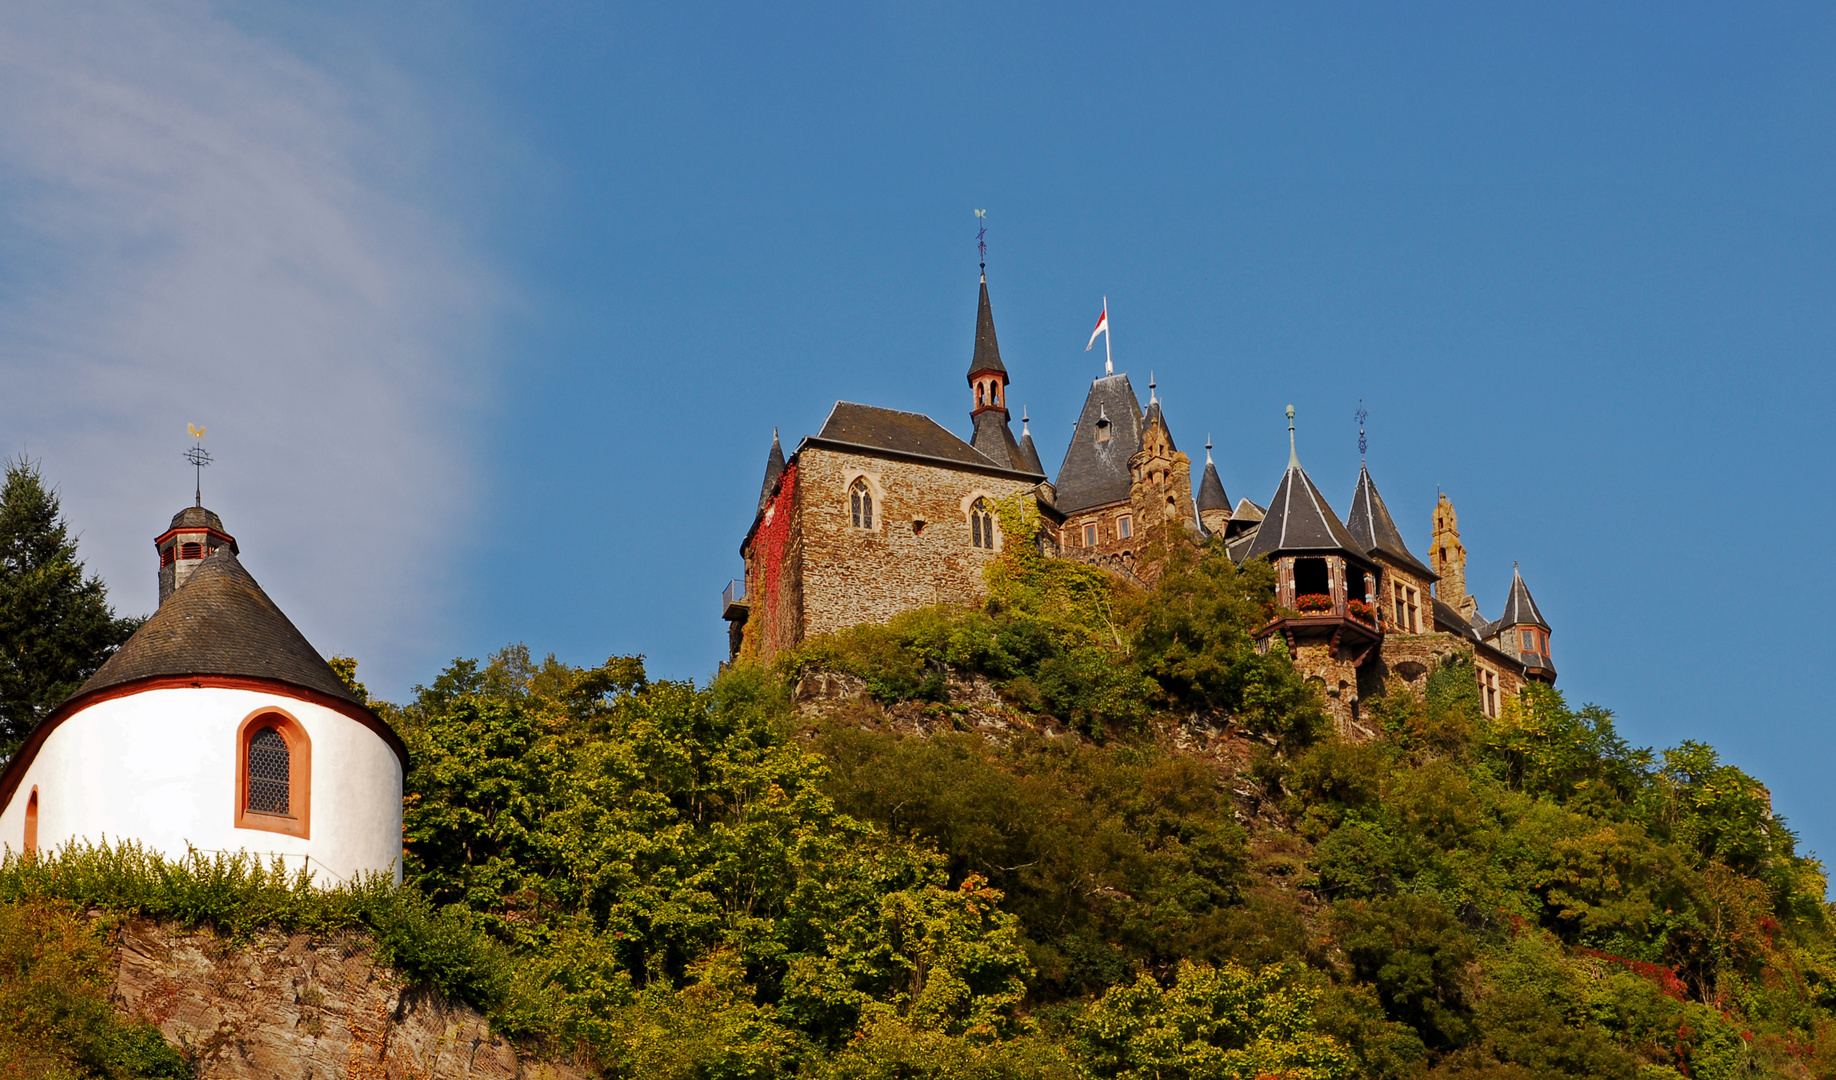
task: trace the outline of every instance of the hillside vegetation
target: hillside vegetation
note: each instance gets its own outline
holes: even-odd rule
[[[1258,656],[1249,635],[1273,597],[1266,567],[1237,568],[1217,549],[1172,552],[1153,592],[1128,590],[1091,568],[1039,560],[1016,542],[992,574],[983,610],[933,609],[817,642],[771,666],[736,666],[706,687],[647,679],[639,657],[579,670],[510,647],[485,662],[458,660],[402,707],[379,705],[410,744],[407,886],[362,884],[324,894],[234,860],[173,866],[131,851],[81,851],[0,869],[0,902],[52,918],[85,905],[237,927],[368,928],[406,974],[474,1002],[526,1046],[587,1061],[613,1077],[1409,1078],[1836,1076],[1836,948],[1822,867],[1800,855],[1761,785],[1696,743],[1657,753],[1626,745],[1606,711],[1537,687],[1493,721],[1480,714],[1472,669],[1455,663],[1431,674],[1426,691],[1365,702],[1387,737],[1362,746],[1339,742],[1280,649]],[[798,712],[789,690],[811,666],[858,676],[881,706],[919,701],[944,733],[924,737]],[[1016,718],[1003,739],[950,729],[949,670],[992,679]],[[1166,732],[1192,715],[1223,723],[1252,751],[1236,771],[1173,749]],[[1028,525],[1009,509],[1008,536]]]

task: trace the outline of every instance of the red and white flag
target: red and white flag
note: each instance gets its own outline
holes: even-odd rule
[[[1097,336],[1106,334],[1108,329],[1106,299],[1102,312],[1090,337],[1086,352],[1091,351]]]

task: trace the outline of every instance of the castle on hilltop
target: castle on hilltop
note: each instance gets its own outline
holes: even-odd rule
[[[1432,667],[1454,654],[1471,658],[1485,714],[1493,716],[1529,682],[1554,683],[1550,631],[1520,573],[1515,573],[1499,618],[1485,619],[1465,587],[1465,555],[1453,506],[1443,493],[1433,511],[1428,564],[1409,551],[1368,470],[1361,465],[1347,518],[1341,519],[1299,463],[1289,409],[1290,460],[1268,505],[1228,499],[1208,446],[1195,495],[1191,459],[1176,447],[1152,381],[1145,410],[1126,375],[1107,370],[1092,383],[1056,480],[1046,477],[1026,422],[1016,441],[1007,402],[1010,375],[1001,358],[984,271],[969,370],[972,433],[967,443],[923,414],[838,401],[817,435],[805,437],[787,459],[775,431],[756,513],[741,545],[746,574],[722,598],[732,655],[767,659],[813,635],[886,620],[903,611],[941,603],[974,604],[985,596],[983,571],[1007,541],[993,507],[1001,500],[1026,496],[1038,507],[1042,554],[1100,566],[1138,585],[1152,585],[1158,570],[1146,561],[1152,540],[1204,543],[1218,537],[1235,563],[1268,559],[1276,573],[1276,610],[1255,635],[1265,650],[1280,639],[1304,677],[1318,686],[1342,733],[1355,738],[1375,735],[1360,716],[1359,700],[1378,691],[1391,674],[1419,688]]]

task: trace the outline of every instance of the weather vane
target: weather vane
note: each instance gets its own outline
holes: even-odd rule
[[[974,212],[978,220],[978,228],[977,239],[981,266],[985,271],[986,259],[986,249],[985,236],[986,230],[985,219],[986,209],[976,209]]]
[[[188,423],[188,431],[194,440],[194,446],[183,453],[183,457],[194,466],[195,496],[195,505],[201,508],[201,469],[212,464],[212,456],[201,446],[205,435],[205,428]]]
[[[1359,424],[1359,434],[1358,445],[1362,461],[1367,452],[1367,443],[1365,431],[1365,422],[1369,414],[1367,409],[1363,405],[1361,397],[1358,408],[1355,414]]]

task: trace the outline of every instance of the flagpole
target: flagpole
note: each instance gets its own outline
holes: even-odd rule
[[[1107,299],[1105,294],[1103,301],[1103,317],[1105,326],[1104,333],[1106,345],[1106,375],[1113,375],[1113,357],[1111,345],[1111,336],[1107,314]]]

